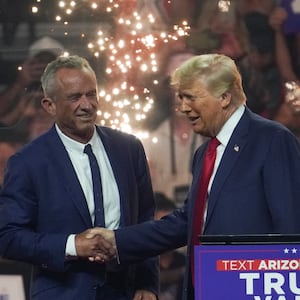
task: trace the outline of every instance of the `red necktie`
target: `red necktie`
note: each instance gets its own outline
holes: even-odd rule
[[[212,138],[209,144],[205,154],[202,172],[198,189],[197,198],[195,204],[194,211],[192,239],[191,260],[191,268],[193,281],[194,283],[194,246],[199,244],[198,235],[202,233],[203,224],[204,220],[204,213],[205,209],[208,190],[209,181],[213,171],[216,157],[216,149],[220,143],[217,138]]]

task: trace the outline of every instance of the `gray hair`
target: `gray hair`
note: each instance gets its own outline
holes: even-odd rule
[[[58,70],[65,68],[74,69],[86,69],[90,71],[96,76],[94,71],[87,60],[85,58],[75,55],[71,55],[73,56],[60,56],[48,64],[44,71],[44,72],[41,77],[41,81],[43,90],[45,97],[54,97],[56,91],[55,88],[55,76]]]
[[[171,77],[171,84],[176,91],[183,89],[189,88],[191,85],[199,80],[208,90],[213,95],[217,97],[228,91],[233,95],[233,101],[237,103],[246,103],[246,97],[242,85],[242,78],[234,61],[230,57],[219,54],[205,54],[201,55],[195,56],[186,61],[178,68],[174,71]]]

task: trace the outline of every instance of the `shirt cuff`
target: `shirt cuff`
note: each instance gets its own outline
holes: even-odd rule
[[[66,247],[65,251],[66,257],[75,257],[77,256],[75,242],[75,234],[71,234],[71,236],[70,234],[67,240]]]

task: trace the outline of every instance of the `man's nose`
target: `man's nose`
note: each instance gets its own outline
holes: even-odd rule
[[[187,104],[187,100],[186,102],[184,98],[183,98],[179,106],[179,110],[183,113],[191,111],[191,107]]]
[[[86,95],[82,95],[80,99],[80,106],[85,109],[87,109],[91,108],[92,105],[90,100]]]

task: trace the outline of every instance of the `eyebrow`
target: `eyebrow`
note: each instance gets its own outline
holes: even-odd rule
[[[195,95],[188,93],[178,93],[177,95],[180,99],[185,98],[189,99],[194,100],[197,98],[203,98],[208,96],[208,93],[200,95]]]
[[[88,96],[92,95],[96,95],[97,93],[96,89],[92,89],[94,90],[90,90],[84,93],[85,92],[75,92],[68,95],[67,94],[67,98],[69,98],[80,97],[84,95]]]
[[[184,92],[182,93],[177,93],[177,95],[179,98],[183,98],[183,97],[187,98],[196,97],[194,96],[193,95],[189,93]]]

